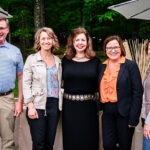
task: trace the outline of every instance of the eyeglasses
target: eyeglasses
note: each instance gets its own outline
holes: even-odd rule
[[[106,47],[106,51],[108,51],[109,52],[114,50],[115,51],[119,51],[120,50],[120,46],[117,46],[113,47]]]

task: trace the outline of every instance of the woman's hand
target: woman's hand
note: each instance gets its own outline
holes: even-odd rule
[[[30,119],[34,119],[38,118],[38,114],[35,108],[28,108],[28,116]]]
[[[33,103],[31,102],[29,103],[28,104],[28,116],[30,119],[34,119],[38,118],[38,114],[35,108]]]
[[[144,124],[144,136],[147,138],[145,139],[150,139],[150,126],[146,124]]]

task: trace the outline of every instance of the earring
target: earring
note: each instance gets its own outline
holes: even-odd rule
[[[38,50],[41,50],[41,46],[40,47],[39,45]]]

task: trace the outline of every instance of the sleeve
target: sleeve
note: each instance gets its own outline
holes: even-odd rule
[[[150,110],[145,120],[145,123],[150,126]]]
[[[99,95],[97,103],[97,111],[101,111],[102,109],[102,103],[100,101],[100,90],[99,86],[100,88],[99,78],[101,71],[102,65],[101,61],[99,61],[98,66],[98,76],[97,81],[98,91]]]
[[[23,91],[24,99],[24,103],[28,103],[33,101],[32,90],[32,79],[33,81],[32,75],[32,71],[30,63],[31,65],[31,61],[32,57],[30,56],[29,56],[26,61],[25,66],[24,64],[23,75]]]
[[[16,71],[19,72],[23,72],[23,58],[21,53],[20,50],[18,50],[17,55],[17,66]]]
[[[144,102],[144,98],[143,96],[143,100],[141,112],[141,118],[145,119],[146,117],[146,104]]]
[[[131,85],[132,102],[131,103],[129,115],[129,125],[134,126],[136,126],[138,124],[141,110],[142,102],[143,89],[142,84],[140,72],[138,67],[136,63],[135,62],[131,62],[131,64],[129,64],[129,73]]]
[[[144,85],[145,85],[144,88],[144,104],[143,103],[142,109],[143,109],[143,105],[144,107],[145,109],[143,111],[145,115],[145,123],[149,125],[150,125],[150,74],[148,74],[147,78]]]

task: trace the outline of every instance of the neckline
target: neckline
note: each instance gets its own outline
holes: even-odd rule
[[[46,65],[47,68],[50,69],[57,66],[56,65],[55,63],[54,65],[50,67]]]
[[[76,61],[72,59],[71,61],[77,63],[84,63],[89,62],[95,58],[91,58],[93,59],[90,59],[86,61]]]

